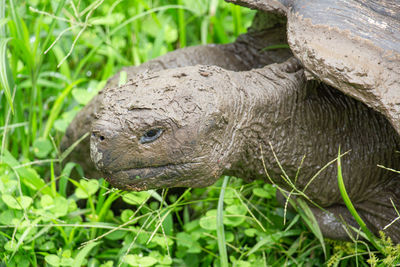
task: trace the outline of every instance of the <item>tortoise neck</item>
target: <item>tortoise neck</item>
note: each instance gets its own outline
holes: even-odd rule
[[[231,94],[225,94],[225,102],[230,104],[231,111],[230,114],[228,132],[231,137],[231,147],[227,147],[227,151],[230,151],[229,164],[225,164],[225,174],[237,176],[248,180],[253,179],[266,178],[262,160],[263,157],[267,162],[274,162],[274,157],[271,151],[271,146],[279,145],[279,147],[285,146],[285,142],[291,142],[284,136],[289,136],[291,130],[290,123],[293,113],[298,106],[296,103],[305,90],[301,90],[304,86],[305,79],[301,76],[296,78],[291,74],[285,73],[278,69],[276,64],[262,68],[240,73],[234,77],[240,80],[240,87],[236,86],[235,101],[232,101]],[[235,84],[235,79],[232,79],[231,83]]]

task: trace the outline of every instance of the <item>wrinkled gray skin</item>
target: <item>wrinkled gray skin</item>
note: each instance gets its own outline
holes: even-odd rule
[[[399,167],[400,157],[395,152],[399,147],[398,135],[386,118],[361,103],[340,93],[328,86],[314,82],[307,82],[302,68],[294,58],[285,61],[291,54],[287,51],[271,51],[260,53],[261,45],[283,31],[275,28],[242,36],[245,41],[223,46],[205,46],[179,50],[141,66],[128,69],[131,78],[128,83],[120,87],[115,86],[118,76],[111,79],[107,88],[82,111],[70,126],[62,143],[65,148],[80,136],[92,125],[91,144],[91,156],[97,167],[113,185],[123,189],[134,190],[182,186],[201,187],[212,184],[223,174],[234,175],[249,180],[266,178],[266,170],[276,183],[287,189],[291,189],[281,177],[282,172],[277,160],[299,190],[304,190],[310,199],[327,210],[312,208],[322,232],[327,237],[345,240],[348,236],[338,218],[342,217],[349,225],[356,225],[344,206],[337,185],[335,164],[329,165],[307,186],[311,178],[324,166],[337,157],[338,149],[349,152],[342,158],[343,175],[346,187],[351,199],[370,229],[376,233],[397,217],[391,204],[390,199],[399,207],[400,201],[400,180],[397,174],[376,166],[379,164],[392,168]],[[400,225],[398,221],[385,230],[395,242],[400,242]],[[78,148],[79,156],[87,158],[88,150],[84,143]],[[156,138],[145,137],[149,130],[154,130]],[[297,180],[293,179],[301,165]],[[221,66],[191,66],[196,64]],[[153,70],[148,73],[143,73],[145,69]],[[265,170],[261,159],[265,160]]]
[[[254,9],[281,14],[287,17],[287,29],[288,43],[293,53],[301,62],[310,75],[366,104],[384,115],[400,135],[400,14],[400,0],[226,0],[230,2],[246,6]]]
[[[190,66],[198,64],[219,66],[225,69],[238,71],[249,70],[256,67],[261,67],[273,63],[279,63],[284,61],[293,55],[289,49],[279,49],[271,51],[261,51],[266,47],[287,43],[285,21],[283,18],[268,14],[258,13],[255,18],[253,24],[248,33],[240,36],[234,43],[223,45],[212,45],[197,46],[185,48],[174,51],[138,66],[133,66],[122,69],[128,73],[128,79],[134,78],[138,75],[150,71],[155,71],[179,67]],[[108,88],[118,87],[119,74],[115,74],[107,83],[104,90],[99,93],[93,100],[80,111],[69,126],[63,139],[61,145],[61,150],[65,150],[70,147],[73,143],[85,134],[91,132],[91,124],[96,118],[95,114],[99,111],[103,97],[103,92]],[[89,138],[85,138],[73,151],[67,160],[77,162],[85,169],[85,174],[89,177],[99,177],[103,175],[93,167],[93,163],[90,158],[89,142]]]
[[[312,177],[326,164],[336,158],[340,144],[342,151],[349,151],[342,159],[344,180],[350,197],[371,228],[375,230],[381,229],[396,217],[389,198],[399,203],[400,190],[399,177],[387,170],[377,167],[377,163],[393,169],[400,164],[400,156],[394,152],[400,147],[397,134],[385,118],[363,104],[343,95],[324,85],[317,87],[312,82],[308,84],[295,59],[280,65],[272,64],[260,69],[241,72],[228,71],[214,66],[198,66],[170,69],[140,76],[121,87],[106,90],[103,100],[106,104],[92,125],[91,155],[97,167],[106,174],[107,179],[117,187],[134,191],[170,187],[203,187],[212,184],[223,174],[232,175],[249,180],[267,178],[261,160],[263,156],[268,171],[276,183],[287,189],[291,188],[279,177],[282,173],[272,153],[273,148],[280,163],[288,176],[294,181],[297,169],[302,166],[295,185],[298,189],[303,190]],[[350,217],[345,211],[337,184],[335,164],[330,164],[304,191],[315,203],[345,217],[352,224]],[[326,236],[335,238],[347,236],[340,227],[332,233],[330,217],[316,210],[317,217],[321,215],[320,224],[329,223],[328,227],[321,226]],[[141,143],[143,136],[151,129],[162,129],[161,135],[152,142]],[[394,240],[399,240],[398,223],[387,230]]]

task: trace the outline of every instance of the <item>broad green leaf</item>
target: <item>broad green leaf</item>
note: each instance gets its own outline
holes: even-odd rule
[[[7,225],[11,225],[13,219],[17,217],[13,210],[10,210],[8,209],[0,213],[0,224]]]
[[[103,265],[100,265],[100,261],[97,259],[93,257],[88,260],[87,267],[100,267],[105,265],[101,264]],[[110,266],[112,267],[112,265]]]
[[[54,124],[54,128],[59,131],[64,133],[66,130],[68,126],[79,111],[80,109],[76,107],[76,108],[73,109],[63,113],[59,119],[55,120]]]
[[[179,246],[183,246],[189,248],[192,246],[194,242],[192,238],[189,234],[184,232],[181,232],[176,235],[177,241],[177,245]]]
[[[242,205],[233,205],[226,207],[226,209],[225,210],[227,214],[236,215],[246,215],[247,211],[246,207],[245,207]]]
[[[228,242],[233,242],[235,238],[234,234],[233,233],[229,231],[225,231],[225,241]]]
[[[29,260],[29,258],[24,254],[17,254],[15,257],[15,261],[17,266],[20,267],[27,267],[31,266]],[[28,250],[30,249],[25,249]]]
[[[79,183],[81,186],[76,189],[75,193],[77,197],[81,199],[85,199],[89,197],[96,193],[99,187],[99,185],[98,180],[96,180],[92,179],[87,181],[82,179],[81,179]]]
[[[0,178],[0,193],[3,193],[1,194],[5,193],[7,186],[6,188],[3,182],[2,179],[3,178],[6,180],[8,177],[8,175],[2,175]],[[10,192],[8,193],[10,193],[14,192],[12,191]]]
[[[184,224],[184,230],[189,233],[193,232],[196,228],[197,230],[199,226],[199,220],[192,220],[194,221],[190,221]]]
[[[71,199],[68,199],[68,211],[69,213],[77,210],[78,208],[77,204],[76,203],[76,202]]]
[[[217,211],[216,209],[212,209],[207,212],[205,216],[200,219],[200,227],[206,230],[216,230],[216,221]]]
[[[284,237],[291,236],[299,235],[301,232],[301,230],[288,230],[290,231],[282,232],[277,232],[272,234],[260,236],[260,241],[258,241],[256,245],[253,246],[251,250],[247,253],[248,256],[254,253],[264,246],[271,246],[280,241],[279,240],[279,239]]]
[[[159,266],[168,266],[172,264],[173,263],[172,258],[168,255],[164,255],[164,253],[160,253],[160,252],[156,250],[152,250],[149,254],[148,256],[152,257],[153,258],[157,259],[157,260],[160,265],[156,265]]]
[[[167,43],[171,43],[175,42],[178,38],[178,32],[176,28],[175,22],[168,18],[164,16],[157,16],[157,17],[161,23],[156,23],[158,22],[153,19],[153,17],[147,17],[145,20],[146,27],[142,29],[146,34],[155,38],[159,37],[160,34],[164,34],[163,38]]]
[[[4,184],[1,178],[0,180],[0,184],[1,184],[0,188],[0,192],[3,194],[11,194],[16,191],[16,190],[18,187],[18,181],[11,178],[11,177],[15,176],[11,174],[9,177],[6,177],[5,175]]]
[[[167,243],[170,248],[172,246],[174,242],[168,237],[161,236],[157,235],[154,235],[150,243],[151,244],[157,245],[165,249],[167,248]]]
[[[58,196],[53,199],[53,204],[50,209],[51,212],[56,218],[64,216],[68,214],[69,205],[70,201],[69,201],[65,198],[61,196]]]
[[[90,101],[98,92],[93,90],[91,91],[86,90],[88,89],[83,89],[77,88],[72,90],[72,95],[76,101],[80,104],[85,105],[90,102]]]
[[[183,5],[191,10],[198,16],[205,16],[208,10],[208,8],[209,2],[207,1],[189,0],[186,0],[182,1],[182,3]]]
[[[137,255],[134,255],[130,254],[126,256],[125,255],[124,262],[132,266],[136,266],[147,267],[155,265],[158,261],[158,260],[152,257],[148,256],[141,257]]]
[[[224,225],[232,226],[235,227],[240,225],[244,222],[246,218],[244,216],[238,215],[224,215]]]
[[[140,265],[138,263],[138,257],[137,255],[133,255],[129,254],[124,257],[124,262],[132,266],[136,266]]]
[[[13,168],[17,167],[19,167],[15,169],[24,184],[32,189],[36,190],[40,190],[43,194],[52,194],[51,190],[39,176],[35,170],[31,168],[27,167],[20,167],[20,163],[14,158],[8,150],[4,150],[3,153],[2,161],[8,165]]]
[[[61,119],[57,119],[54,123],[54,125],[53,125],[56,130],[60,132],[65,133],[69,125],[69,122],[65,121],[67,120]]]
[[[172,258],[168,255],[161,255],[161,257],[157,258],[159,263],[162,265],[171,265],[173,263]]]
[[[108,261],[104,263],[99,266],[100,267],[113,267],[114,266],[114,262],[112,261]]]
[[[175,42],[178,38],[178,33],[177,29],[169,24],[167,24],[164,32],[165,32],[165,40],[167,43],[171,43]]]
[[[142,32],[151,37],[156,38],[160,31],[161,31],[162,25],[157,23],[154,19],[153,17],[149,16],[145,18],[143,22],[143,23],[147,26],[143,28]]]
[[[247,213],[247,209],[244,206],[240,205],[231,205],[233,206],[229,206],[225,209],[226,213],[224,215],[224,223],[225,225],[234,226],[234,227],[239,225],[243,223],[245,220],[245,214]]]
[[[74,262],[74,259],[72,258],[68,258],[62,257],[60,262],[60,266],[73,266]]]
[[[128,232],[120,230],[116,230],[116,231],[110,233],[105,236],[106,239],[111,240],[122,240],[123,238]]]
[[[234,204],[237,200],[238,202],[237,196],[236,198],[235,190],[231,188],[226,188],[224,199],[224,203],[228,206]]]
[[[277,190],[275,186],[271,184],[267,183],[265,183],[263,187],[263,188],[269,192],[273,195],[277,194],[276,193],[276,189]]]
[[[258,232],[257,230],[253,228],[248,228],[250,229],[245,229],[244,231],[245,235],[249,236],[250,237],[254,237]]]
[[[60,266],[60,258],[56,255],[52,254],[48,254],[50,255],[45,256],[45,261],[49,264],[53,266]]]
[[[254,188],[253,190],[253,194],[259,197],[269,199],[273,198],[274,195],[270,194],[272,193],[268,191],[263,188]]]
[[[77,102],[83,105],[85,105],[90,102],[95,95],[104,87],[106,81],[101,81],[91,80],[86,88],[76,88],[72,90],[72,95]]]
[[[133,205],[139,205],[141,204],[149,198],[150,194],[150,193],[146,191],[141,191],[143,192],[130,192],[122,196],[122,199],[127,203]]]
[[[32,202],[32,198],[27,196],[20,196],[16,197],[16,198],[12,196],[7,194],[3,194],[2,197],[2,199],[7,206],[13,209],[15,209],[19,210],[28,208]]]
[[[67,249],[63,251],[61,256],[65,258],[70,258],[72,254],[71,250]]]
[[[48,241],[44,243],[38,248],[41,250],[45,251],[49,251],[55,248],[55,245],[53,241]]]
[[[239,260],[235,262],[235,266],[240,267],[251,267],[252,265],[251,263],[246,261],[240,260]]]
[[[53,198],[49,195],[43,195],[40,200],[40,203],[43,208],[52,207],[50,206],[54,205],[54,203]]]
[[[187,248],[186,252],[189,253],[200,253],[201,251],[201,247],[199,243],[192,238],[192,236],[184,232],[183,232],[176,234],[177,240],[177,245],[180,246],[185,247]]]
[[[133,211],[129,209],[125,209],[121,214],[121,219],[123,223],[124,221],[124,223],[132,219],[134,219],[130,217],[135,213]]]
[[[171,213],[169,213],[165,218],[162,223],[165,234],[171,236],[169,235],[173,235],[174,225],[173,218]],[[165,212],[161,214],[161,217],[164,217],[165,213]]]
[[[108,16],[94,17],[89,20],[89,23],[92,25],[117,25],[122,22],[125,18],[125,16],[121,13],[113,13],[111,14],[106,15]]]
[[[15,240],[11,241],[9,241],[4,245],[4,249],[8,251],[14,252],[17,248],[17,241]]]

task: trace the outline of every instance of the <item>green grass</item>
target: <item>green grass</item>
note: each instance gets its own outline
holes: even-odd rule
[[[237,178],[231,176],[228,183],[219,182],[205,189],[165,190],[142,192],[124,192],[113,189],[103,180],[69,179],[73,171],[84,177],[84,172],[79,165],[64,160],[66,154],[59,151],[58,146],[68,124],[76,113],[104,86],[107,80],[124,66],[137,65],[178,48],[200,44],[231,42],[250,25],[254,11],[215,0],[125,1],[98,0],[66,1],[34,0],[30,1],[0,0],[0,128],[1,140],[0,177],[0,260],[8,266],[225,266],[318,266],[326,263],[331,266],[367,266],[367,259],[382,264],[399,249],[388,242],[382,245],[386,254],[368,253],[368,246],[322,240],[308,211],[305,203],[301,204],[305,213],[296,213],[282,208],[275,199],[276,187],[260,181],[248,184]]]

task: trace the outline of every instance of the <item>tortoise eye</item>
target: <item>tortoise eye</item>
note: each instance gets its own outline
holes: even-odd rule
[[[160,137],[163,131],[162,129],[150,129],[152,130],[148,130],[140,139],[140,142],[141,144],[148,143],[155,141],[156,139]]]

